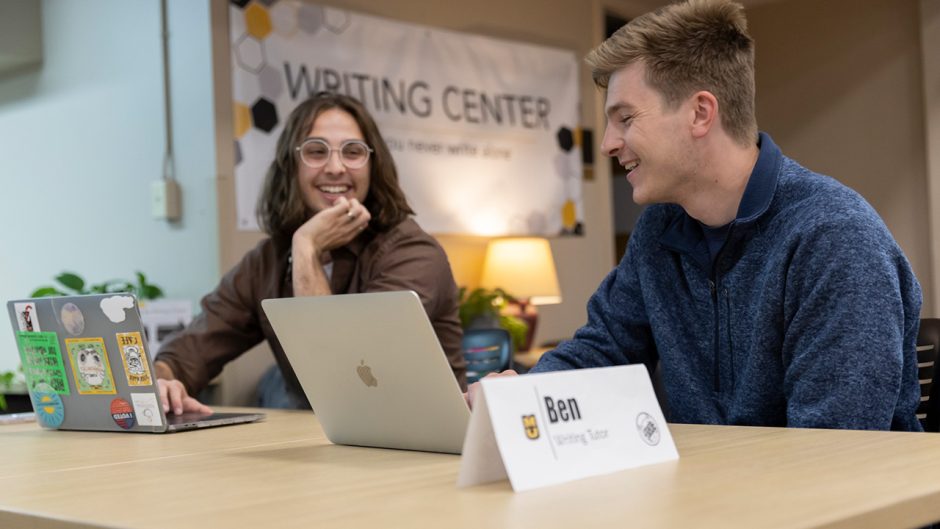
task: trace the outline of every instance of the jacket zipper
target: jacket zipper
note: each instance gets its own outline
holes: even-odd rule
[[[714,375],[714,389],[718,394],[721,388],[720,379],[720,360],[719,356],[720,342],[719,308],[716,281],[709,278],[709,286],[713,310],[713,360],[715,368]]]

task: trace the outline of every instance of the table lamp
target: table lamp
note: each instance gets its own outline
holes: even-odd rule
[[[516,298],[520,306],[520,316],[528,325],[526,344],[519,350],[526,351],[531,344],[537,323],[537,314],[536,305],[552,304],[561,302],[560,290],[550,246],[546,239],[531,237],[495,238],[488,243],[480,286],[487,289],[501,288],[509,294]]]

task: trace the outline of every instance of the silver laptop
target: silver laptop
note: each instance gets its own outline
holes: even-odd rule
[[[452,370],[417,295],[411,291],[389,292],[262,300],[262,306],[329,440],[337,444],[416,450],[460,454],[470,414]]]
[[[163,413],[151,357],[135,296],[121,293],[39,298],[8,301],[7,306],[30,397],[37,420],[43,427],[54,429],[162,433],[256,421],[264,418],[263,414],[230,413],[167,415]]]

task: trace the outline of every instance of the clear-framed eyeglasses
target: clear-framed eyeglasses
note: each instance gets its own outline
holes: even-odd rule
[[[337,148],[331,147],[325,140],[315,138],[306,140],[300,145],[294,149],[299,153],[302,162],[309,167],[316,169],[321,168],[327,164],[334,151],[338,152],[341,163],[350,169],[357,169],[366,165],[373,150],[364,142],[360,140],[346,140]]]

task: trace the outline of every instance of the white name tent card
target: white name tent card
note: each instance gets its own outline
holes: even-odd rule
[[[650,464],[678,459],[678,453],[655,395],[646,369],[641,364],[485,379],[481,383],[464,443],[457,486],[465,487],[508,478],[516,492]]]

